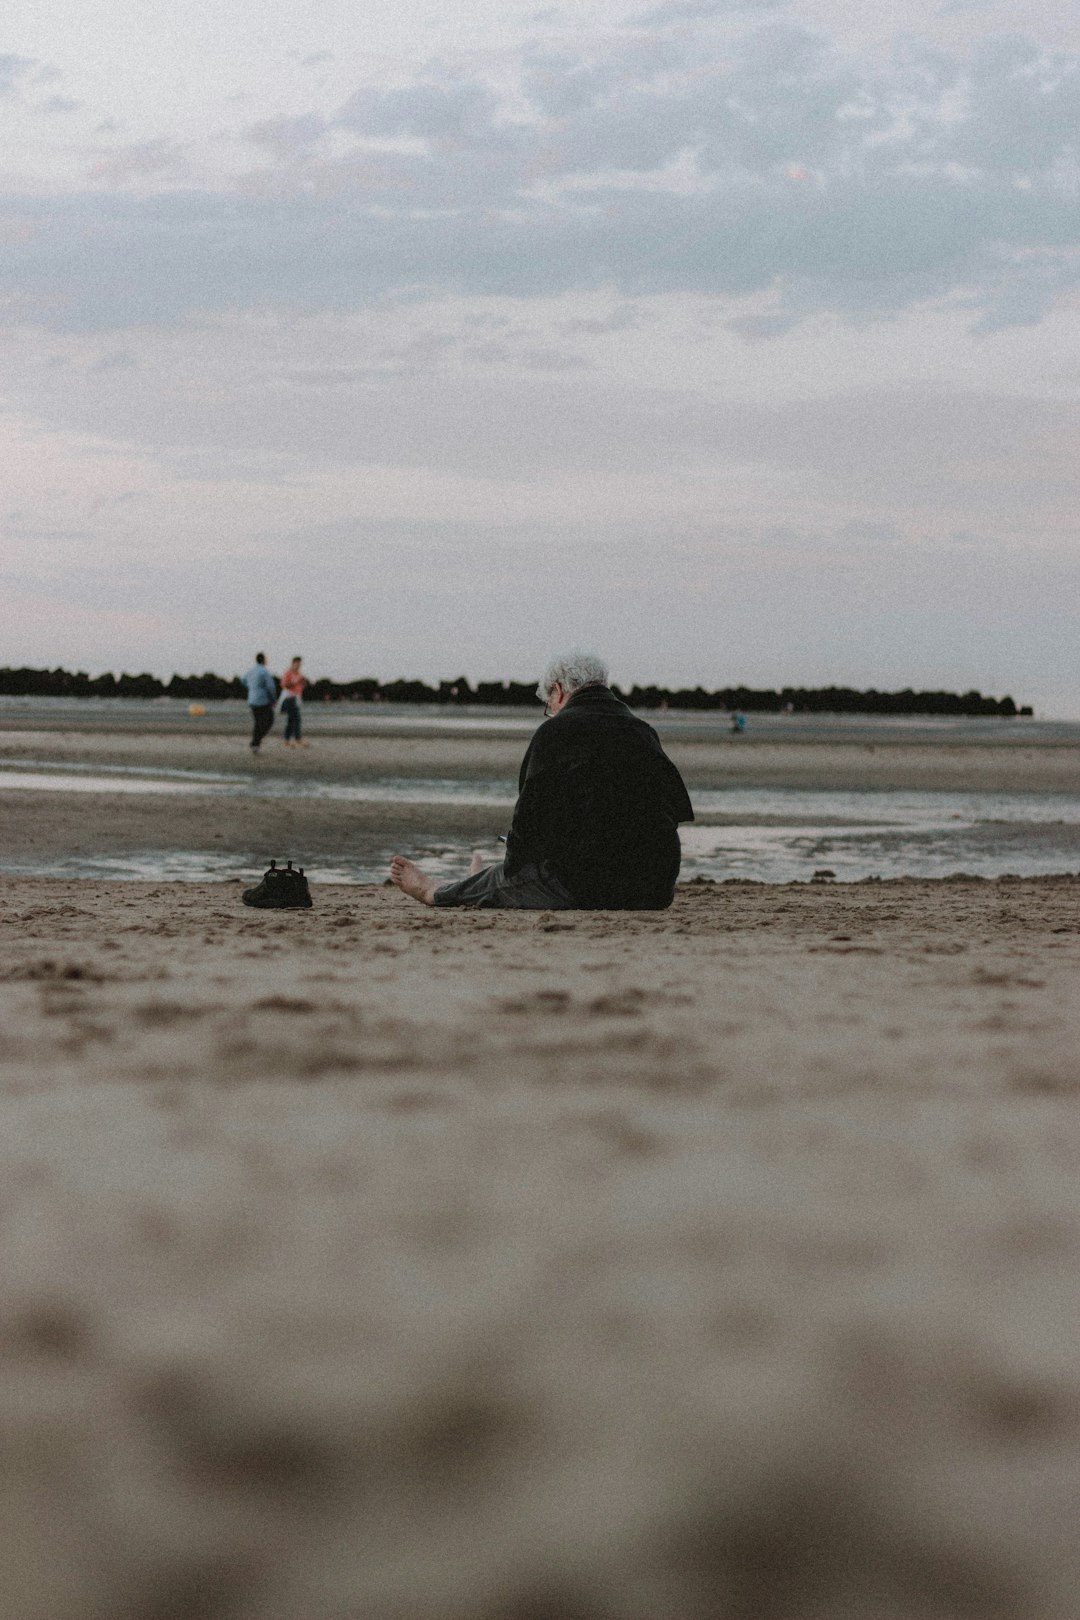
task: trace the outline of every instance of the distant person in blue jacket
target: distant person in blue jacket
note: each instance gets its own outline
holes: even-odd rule
[[[264,737],[272,728],[278,691],[278,683],[266,666],[265,654],[259,651],[255,656],[255,663],[242,678],[247,691],[247,697],[253,718],[253,728],[250,747],[253,752],[258,752]]]

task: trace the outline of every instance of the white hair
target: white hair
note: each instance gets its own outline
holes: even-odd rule
[[[537,696],[542,702],[547,703],[556,684],[560,685],[563,691],[568,694],[590,684],[607,684],[609,676],[608,665],[596,655],[579,651],[573,651],[556,657],[550,661],[538,683]]]

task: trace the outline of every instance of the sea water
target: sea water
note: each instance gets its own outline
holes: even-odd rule
[[[681,829],[684,879],[700,876],[778,882],[829,876],[839,881],[904,876],[939,877],[961,872],[985,878],[1080,872],[1080,795],[984,791],[832,790],[738,786],[692,792],[697,821]],[[517,784],[508,778],[384,777],[374,781],[287,774],[63,764],[54,768],[29,759],[9,759],[0,766],[0,789],[36,793],[226,797],[240,799],[326,800],[386,807],[385,833],[359,832],[350,839],[350,855],[319,866],[322,881],[381,882],[396,844],[394,809],[406,806],[428,808],[424,831],[410,834],[410,853],[438,877],[460,874],[474,843],[455,828],[452,810],[466,807],[490,812],[490,856],[499,859],[498,833],[509,825]],[[7,871],[196,881],[250,874],[227,855],[176,850],[135,851],[119,856],[74,855],[46,866],[2,863]]]

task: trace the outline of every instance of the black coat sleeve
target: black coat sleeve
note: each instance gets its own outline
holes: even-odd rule
[[[546,758],[550,764],[549,738],[544,735],[545,727],[541,726],[534,735],[523,759],[519,773],[518,796],[509,832],[504,865],[509,876],[526,864],[543,859],[546,852],[542,806],[544,784],[541,779]]]

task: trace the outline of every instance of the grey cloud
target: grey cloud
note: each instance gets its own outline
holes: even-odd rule
[[[991,333],[1012,327],[1037,325],[1050,311],[1061,294],[1075,290],[1080,284],[1080,267],[1068,255],[1059,261],[1053,254],[1031,252],[1019,266],[1001,265],[995,278],[992,270],[988,271],[985,287],[979,295],[972,295],[968,302],[982,311],[973,328],[976,333]]]
[[[249,127],[245,133],[247,140],[256,145],[264,148],[279,158],[287,158],[295,154],[307,152],[325,136],[328,127],[325,120],[317,115],[309,114],[297,116],[284,116],[262,121]]]
[[[798,325],[802,316],[796,312],[736,317],[727,323],[728,328],[750,342],[766,340],[781,337]]]
[[[612,76],[610,68],[598,66],[592,62],[576,61],[569,54],[546,51],[533,51],[528,53],[523,64],[523,88],[533,104],[548,118],[564,118],[592,105],[611,89]]]
[[[119,147],[97,158],[91,168],[92,178],[121,184],[132,179],[182,174],[187,166],[183,148],[165,137]]]
[[[574,55],[569,51],[528,46],[522,54],[522,91],[547,118],[558,119],[574,118],[591,108],[625,96],[655,82],[661,74],[686,67],[686,47],[651,38],[628,40],[605,50],[602,55]]]
[[[563,322],[562,330],[569,335],[602,335],[619,331],[631,330],[641,325],[644,317],[639,309],[632,305],[619,304],[605,317],[596,318],[580,317]]]
[[[722,427],[711,410],[683,396],[646,395],[642,400],[613,396],[604,381],[583,370],[550,369],[550,357],[541,350],[530,367],[528,351],[511,344],[504,357],[513,364],[468,368],[429,366],[379,372],[356,367],[304,376],[262,374],[186,394],[177,388],[163,395],[157,375],[146,368],[98,374],[66,373],[63,387],[28,396],[26,406],[55,425],[150,448],[182,472],[234,463],[249,455],[279,459],[286,476],[305,466],[307,456],[326,463],[427,467],[498,480],[531,480],[564,470],[587,474],[599,467],[630,471],[681,464],[717,454]]]
[[[915,187],[896,177],[871,189],[852,180],[823,191],[793,188],[775,177],[754,187],[689,200],[659,193],[609,192],[596,212],[528,206],[516,217],[407,214],[377,217],[360,208],[289,197],[276,204],[188,193],[143,200],[89,197],[46,206],[12,198],[5,214],[25,229],[26,242],[14,228],[0,250],[0,285],[36,307],[38,319],[65,330],[174,321],[193,311],[268,304],[310,310],[349,309],[401,288],[531,297],[611,285],[629,297],[678,291],[750,294],[780,283],[798,314],[814,308],[886,312],[960,288],[985,287],[980,303],[1006,309],[1002,296],[1031,277],[1024,254],[1070,249],[1080,238],[1076,208],[1048,195],[938,182]]]
[[[113,496],[103,497],[92,502],[89,508],[89,513],[92,518],[104,512],[129,508],[150,499],[146,490],[129,490]]]
[[[9,539],[58,540],[80,540],[87,536],[88,531],[81,529],[61,528],[44,525],[36,521],[32,513],[19,509],[14,509],[5,514],[3,528]]]
[[[663,27],[669,24],[711,19],[722,16],[778,9],[789,5],[791,0],[670,0],[667,4],[632,18],[638,25],[649,27]]]
[[[12,94],[20,81],[33,69],[39,65],[36,59],[14,54],[0,54],[0,97]]]
[[[1080,406],[1072,402],[946,392],[882,390],[857,393],[811,403],[791,403],[764,413],[749,426],[759,437],[759,455],[787,466],[804,466],[838,486],[850,486],[870,482],[915,490],[933,485],[939,494],[945,481],[957,487],[964,478],[983,485],[988,478],[996,487],[982,498],[992,500],[1034,459],[1046,458],[1048,446],[1063,445],[1080,430]],[[1048,469],[1043,500],[1080,492],[1080,470],[1064,463],[1054,471]]]
[[[366,89],[353,95],[341,110],[337,123],[369,135],[391,137],[411,136],[481,145],[489,141],[494,133],[494,116],[498,107],[498,98],[490,88],[479,82],[436,80],[393,90]]]
[[[54,379],[45,370],[8,368],[8,400],[39,422],[152,451],[183,476],[218,476],[216,469],[258,461],[264,478],[301,478],[317,464],[423,467],[497,481],[549,480],[564,473],[676,476],[706,469],[714,476],[727,466],[759,467],[766,487],[798,488],[801,498],[856,500],[870,511],[966,512],[1000,524],[1007,514],[1030,529],[1046,513],[1073,511],[1080,500],[1080,468],[1070,450],[1080,432],[1080,406],[1074,402],[899,389],[859,392],[771,407],[671,390],[613,390],[604,373],[550,368],[548,355],[536,356],[545,370],[530,366],[528,345],[509,340],[488,366],[460,365],[444,334],[432,333],[426,361],[394,370],[392,345],[381,354],[357,334],[339,361],[303,369],[276,362],[272,322],[256,347],[264,362],[197,369],[199,382],[162,389],[159,369],[146,354],[139,366],[92,373],[81,367]]]
[[[940,6],[937,14],[941,17],[947,17],[965,15],[989,9],[995,4],[995,0],[947,0],[947,3]]]
[[[137,362],[132,355],[124,351],[112,351],[102,355],[95,361],[90,369],[99,373],[115,370],[129,369],[137,366]]]
[[[547,348],[527,348],[521,351],[515,362],[527,370],[556,372],[592,369],[591,361],[575,353],[549,347]]]
[[[958,160],[1016,178],[1049,172],[1059,158],[1068,154],[1074,166],[1080,153],[1080,61],[1043,57],[1028,40],[1009,38],[982,42],[975,53],[972,71],[970,112],[956,134],[955,153]]]
[[[553,348],[516,347],[512,344],[491,341],[469,346],[465,352],[467,357],[483,364],[508,365],[528,371],[550,372],[584,370],[591,369],[590,362],[578,354]]]
[[[388,379],[410,376],[426,376],[445,354],[456,346],[457,340],[454,333],[426,330],[417,333],[409,339],[383,343],[372,342],[365,346],[366,364],[360,365],[304,366],[291,368],[287,374],[287,382],[309,388],[348,389],[360,384],[384,382]]]
[[[817,33],[776,20],[723,45],[635,37],[576,57],[527,47],[519,66],[537,117],[508,119],[493,87],[432,65],[414,85],[357,91],[331,119],[313,115],[264,121],[247,132],[272,161],[231,195],[172,190],[145,200],[119,193],[39,201],[12,198],[4,213],[24,226],[1,250],[0,287],[48,323],[74,329],[176,320],[193,311],[269,304],[309,311],[348,309],[380,299],[440,293],[546,296],[576,289],[609,288],[623,298],[682,291],[778,295],[772,331],[823,308],[854,317],[895,312],[923,299],[966,298],[985,327],[1035,319],[1072,279],[1071,257],[1080,242],[1080,61],[1041,54],[1023,40],[986,41],[968,58],[909,44],[885,65],[844,57]],[[107,152],[93,172],[113,185],[182,175],[186,153],[165,140]],[[675,162],[696,164],[697,186],[668,189],[655,177]],[[322,135],[351,133],[358,147],[342,158],[329,156]],[[363,142],[390,138],[427,143],[416,151],[371,150]],[[750,338],[769,334],[760,322],[743,328]]]

